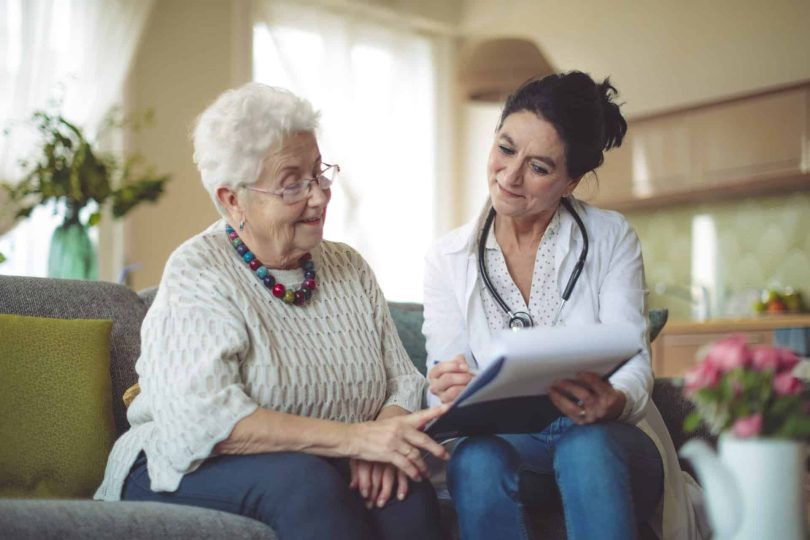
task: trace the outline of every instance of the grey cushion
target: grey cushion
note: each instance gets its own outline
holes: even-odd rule
[[[400,338],[410,358],[419,371],[424,375],[426,374],[426,340],[421,330],[424,319],[423,312],[423,305],[415,303],[408,303],[388,302],[389,308]]]
[[[650,342],[653,342],[663,328],[667,321],[668,317],[668,309],[652,309],[648,311],[649,327],[649,338]]]
[[[114,415],[116,428],[119,434],[129,429],[121,396],[126,389],[137,381],[134,366],[140,351],[140,325],[147,309],[138,296],[125,286],[106,282],[51,279],[10,276],[0,276],[0,313],[68,319],[112,319],[110,372],[112,383]]]
[[[144,303],[147,309],[150,307],[158,291],[158,287],[151,287],[138,291],[138,295]]]
[[[276,540],[276,536],[271,529],[259,521],[233,514],[183,505],[146,502],[113,502],[50,500],[6,500],[0,500],[0,538],[20,540],[82,540],[90,538],[97,540],[175,539],[219,540],[224,538],[235,540]]]

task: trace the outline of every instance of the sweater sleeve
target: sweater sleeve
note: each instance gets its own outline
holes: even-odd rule
[[[386,399],[382,407],[393,406],[398,406],[409,411],[415,411],[421,408],[426,382],[424,378],[411,361],[401,341],[389,310],[387,302],[371,269],[368,264],[360,255],[355,252],[358,267],[363,288],[368,295],[372,308],[373,323],[380,335],[381,355],[387,378]]]
[[[156,491],[175,491],[182,475],[193,471],[210,455],[215,444],[227,438],[237,423],[256,409],[258,405],[246,395],[240,371],[240,362],[249,349],[250,341],[241,315],[215,277],[195,260],[191,253],[175,253],[167,265],[158,295],[142,326],[142,351],[137,366],[142,394],[141,399],[146,399],[153,416],[153,436],[145,449],[149,463],[152,489]],[[171,471],[162,476],[160,471]]]

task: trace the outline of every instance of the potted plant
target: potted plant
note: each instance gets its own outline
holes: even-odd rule
[[[685,431],[694,431],[702,421],[719,437],[719,458],[701,441],[691,440],[681,450],[681,454],[693,463],[706,493],[710,518],[716,538],[771,538],[804,539],[804,495],[806,450],[804,442],[810,433],[809,403],[804,382],[792,373],[800,359],[792,350],[768,345],[750,346],[743,335],[733,335],[714,343],[701,354],[702,360],[686,374],[684,393],[696,405],[685,421]]]
[[[35,207],[53,202],[63,214],[64,220],[53,233],[48,260],[48,275],[52,277],[87,279],[96,279],[97,273],[95,252],[86,230],[101,220],[101,210],[105,204],[111,204],[112,217],[121,218],[143,201],[156,201],[162,193],[169,176],[155,174],[151,168],[143,167],[142,157],[136,154],[120,158],[113,153],[100,151],[95,143],[88,140],[81,129],[58,113],[38,111],[33,114],[32,120],[42,139],[38,157],[20,162],[26,172],[20,183],[12,184],[5,182],[0,184],[10,203],[16,206],[15,218],[28,217]],[[147,112],[141,117],[121,118],[115,110],[107,118],[100,133],[101,137],[110,129],[128,127],[137,129],[151,121],[151,113]],[[91,201],[97,203],[97,210],[83,218],[81,212]]]

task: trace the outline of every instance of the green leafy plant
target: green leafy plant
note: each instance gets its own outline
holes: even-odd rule
[[[799,358],[792,350],[769,345],[749,346],[743,335],[733,335],[714,343],[705,351],[702,360],[686,374],[684,393],[697,406],[686,418],[684,427],[687,432],[695,431],[703,420],[714,435],[728,430],[738,437],[762,436],[786,438],[802,438],[810,436],[810,407],[804,383],[792,374]]]
[[[88,140],[80,128],[57,113],[38,111],[33,114],[32,121],[42,137],[41,153],[35,159],[20,162],[27,174],[16,184],[0,183],[0,189],[6,190],[9,200],[17,207],[15,215],[17,219],[29,216],[35,207],[52,201],[65,202],[65,221],[79,221],[79,211],[92,201],[97,202],[99,210],[91,214],[83,225],[92,226],[100,222],[102,205],[110,203],[113,217],[120,218],[143,201],[156,201],[162,193],[166,182],[170,179],[169,175],[156,175],[151,167],[145,167],[141,156],[136,154],[120,158],[112,153],[98,150],[97,145]],[[101,135],[110,129],[130,127],[137,130],[151,121],[151,113],[147,112],[140,117],[123,118],[114,110],[106,119]]]

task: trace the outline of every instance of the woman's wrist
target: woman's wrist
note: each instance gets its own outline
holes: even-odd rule
[[[396,405],[388,405],[390,406],[383,407],[377,415],[376,420],[383,420],[387,418],[391,418],[396,416],[400,416],[410,414],[410,411]]]

